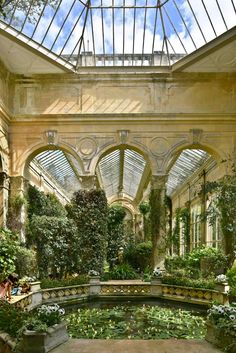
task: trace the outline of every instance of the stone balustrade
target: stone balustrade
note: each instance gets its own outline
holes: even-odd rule
[[[147,283],[139,281],[139,283],[130,281],[125,281],[123,284],[122,281],[113,281],[111,282],[100,282],[82,285],[76,285],[65,287],[61,287],[48,289],[38,290],[18,299],[14,303],[17,307],[31,309],[43,303],[57,302],[58,303],[73,299],[78,299],[82,298],[85,299],[91,296],[140,296],[145,296],[189,303],[203,305],[208,305],[215,301],[222,304],[228,304],[228,297],[227,293],[214,290],[193,288],[157,283]]]

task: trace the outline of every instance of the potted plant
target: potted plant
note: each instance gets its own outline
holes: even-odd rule
[[[162,282],[162,278],[165,272],[166,271],[160,268],[161,267],[156,267],[153,272],[152,275],[151,283],[154,284],[161,284]]]
[[[65,312],[63,308],[62,310],[56,303],[51,305],[43,305],[37,309],[36,315],[29,318],[25,323],[21,330],[22,332],[22,339],[21,343],[23,352],[26,353],[46,353],[55,347],[67,341],[68,339],[68,334],[66,328],[66,323],[61,319]]]
[[[209,310],[206,324],[207,328],[206,340],[225,350],[230,353],[236,353],[236,306],[231,305],[213,305]]]
[[[98,272],[95,270],[90,270],[88,273],[90,279],[89,283],[92,284],[96,284],[100,282],[100,276],[99,272]]]
[[[228,293],[229,291],[229,286],[227,280],[228,282],[227,276],[223,274],[218,275],[215,279],[215,289],[219,291],[224,293]]]

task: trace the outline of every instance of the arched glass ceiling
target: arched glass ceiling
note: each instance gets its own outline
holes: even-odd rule
[[[210,155],[206,152],[202,150],[192,149],[185,149],[180,155],[171,169],[169,173],[167,184],[167,195],[170,195],[182,184],[196,171],[197,171],[206,160],[210,158]]]
[[[2,16],[0,22],[0,28],[8,32],[52,58],[73,70],[77,70],[80,66],[141,65],[170,65],[181,58],[207,43],[234,26],[236,22],[236,0],[82,0],[47,0],[43,1],[27,0],[3,0],[6,17]]]
[[[148,181],[150,181],[150,168],[143,156],[133,150],[120,148],[103,157],[99,163],[96,172],[100,185],[105,191],[108,199],[114,197],[122,198],[126,196],[138,202],[141,201],[143,189],[144,185],[148,186]],[[81,188],[81,184],[79,178],[81,171],[79,163],[71,156],[60,150],[49,150],[41,153],[34,158],[31,163],[35,164],[48,174],[62,187],[69,196],[72,196],[73,192]],[[170,171],[167,183],[167,194],[170,195],[206,162],[211,156],[202,150],[194,149],[185,149],[179,156]]]
[[[128,149],[120,149],[116,150],[102,158],[98,166],[98,172],[100,176],[101,183],[105,191],[108,198],[114,196],[125,194],[130,197],[134,199],[135,197],[145,168],[146,162],[142,156],[138,153],[132,150]]]
[[[60,150],[48,150],[39,154],[32,160],[31,165],[35,164],[48,174],[67,192],[72,196],[72,193],[80,188],[80,184],[78,178],[78,174],[80,170],[77,161],[72,157]]]

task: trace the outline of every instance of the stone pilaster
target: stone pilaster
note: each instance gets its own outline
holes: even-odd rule
[[[165,186],[167,179],[167,175],[153,175],[151,181],[150,206],[151,206],[150,215],[151,227],[152,243],[153,247],[152,252],[152,262],[153,268],[158,267],[164,267],[164,260],[166,252],[166,218],[165,195]]]
[[[8,206],[9,187],[9,179],[8,175],[4,172],[0,172],[0,226],[2,227],[6,227],[7,218]]]
[[[25,230],[24,226],[25,226],[26,215],[25,204],[25,200],[24,193],[27,188],[28,182],[24,177],[20,176],[10,177],[10,195],[9,202],[8,217],[7,222],[10,229],[19,233],[21,242],[25,242]]]

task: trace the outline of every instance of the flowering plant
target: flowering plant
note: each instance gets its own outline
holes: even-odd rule
[[[95,270],[90,270],[88,273],[88,275],[92,277],[95,276],[99,276],[100,275],[99,272],[98,272]]]
[[[152,274],[154,278],[159,278],[163,277],[163,276],[165,272],[166,271],[160,268],[161,267],[157,267],[153,270],[153,274]]]
[[[218,275],[215,279],[215,282],[218,283],[227,283],[227,279],[228,280],[226,275],[222,274]]]
[[[53,304],[51,305],[43,305],[39,308],[37,310],[37,318],[41,321],[45,323],[48,327],[51,326],[52,326],[61,322],[61,316],[65,314],[65,310],[61,308],[60,308],[58,304]]]
[[[235,331],[235,335],[236,333],[236,306],[232,305],[213,305],[208,311],[208,320],[213,323],[217,327],[226,331],[231,331],[229,332]]]

